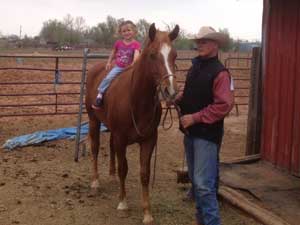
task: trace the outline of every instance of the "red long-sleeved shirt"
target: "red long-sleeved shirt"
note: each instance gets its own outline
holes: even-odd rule
[[[193,118],[194,119],[196,123],[204,123],[211,124],[222,119],[230,112],[234,105],[233,83],[229,74],[227,71],[222,71],[215,79],[213,83],[213,103],[196,113],[192,114]]]

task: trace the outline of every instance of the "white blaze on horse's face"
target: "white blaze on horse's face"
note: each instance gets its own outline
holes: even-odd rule
[[[161,53],[163,57],[164,63],[167,73],[166,75],[170,75],[172,76],[168,76],[169,82],[170,84],[168,88],[169,93],[171,96],[175,95],[174,80],[173,72],[171,71],[168,59],[169,55],[171,51],[171,46],[167,45],[169,44],[164,43],[161,48],[160,53]]]

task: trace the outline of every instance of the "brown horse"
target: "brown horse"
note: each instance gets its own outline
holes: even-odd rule
[[[126,146],[137,142],[140,146],[140,172],[142,187],[142,205],[144,213],[143,223],[150,224],[154,221],[150,211],[149,192],[150,164],[152,153],[157,141],[157,128],[159,124],[162,110],[160,104],[160,100],[173,101],[177,91],[176,80],[174,75],[175,67],[175,61],[177,54],[172,45],[172,41],[176,38],[179,32],[178,24],[170,33],[160,31],[156,29],[153,23],[149,29],[149,36],[145,47],[136,63],[125,71],[113,81],[105,94],[103,107],[99,110],[95,110],[90,107],[95,102],[97,91],[97,87],[107,72],[104,65],[96,65],[89,71],[87,79],[86,108],[88,112],[89,120],[89,133],[91,141],[91,147],[93,158],[93,175],[92,188],[99,187],[98,176],[97,160],[99,145],[99,127],[102,122],[108,127],[111,132],[111,152],[110,173],[112,176],[115,172],[115,151],[117,155],[118,167],[118,173],[120,181],[120,202],[117,209],[122,210],[127,209],[125,183],[128,170],[126,155]]]

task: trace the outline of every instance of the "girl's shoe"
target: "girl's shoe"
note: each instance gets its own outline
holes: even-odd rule
[[[103,98],[101,97],[97,97],[96,100],[95,104],[92,105],[92,108],[95,109],[101,109],[101,108],[103,105]]]

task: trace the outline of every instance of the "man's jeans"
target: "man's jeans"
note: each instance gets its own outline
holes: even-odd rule
[[[184,136],[184,142],[188,168],[189,178],[191,179],[195,197],[197,213],[196,212],[196,217],[199,223],[206,225],[220,225],[220,221],[219,208],[217,198],[217,193],[218,172],[219,168],[218,161],[218,155],[219,149],[218,145],[214,143],[197,137],[189,136]]]
[[[121,73],[124,69],[124,68],[116,66],[115,65],[102,81],[99,86],[98,89],[99,93],[104,94],[104,93],[109,86],[113,79]]]

